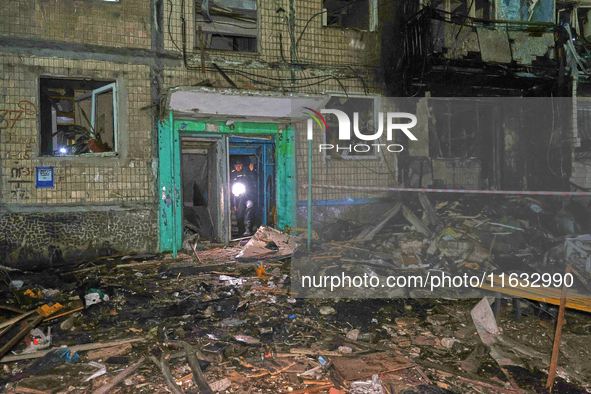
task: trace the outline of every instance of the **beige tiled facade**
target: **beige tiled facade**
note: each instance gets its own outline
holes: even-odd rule
[[[116,2],[76,0],[11,0],[0,2],[0,110],[2,114],[0,141],[2,179],[0,201],[2,205],[16,207],[30,206],[32,212],[46,212],[54,207],[75,206],[87,209],[97,205],[115,206],[135,204],[155,213],[157,201],[156,190],[158,165],[156,133],[154,129],[155,103],[153,89],[159,77],[162,82],[158,89],[162,95],[170,88],[207,83],[215,87],[231,87],[224,77],[213,68],[212,63],[220,67],[239,88],[301,93],[374,96],[382,94],[375,77],[380,58],[379,31],[374,32],[322,27],[321,0],[258,1],[259,37],[257,54],[206,50],[204,59],[205,73],[201,70],[200,48],[195,44],[194,5],[191,1],[123,0]],[[118,92],[119,147],[117,155],[87,155],[83,157],[41,157],[39,142],[39,78],[48,76],[116,80]],[[313,183],[363,186],[391,186],[396,184],[396,154],[369,160],[349,160],[345,163],[327,160],[316,151],[313,157]],[[301,185],[307,182],[307,142],[304,130],[297,130],[297,149],[298,200],[304,200],[308,197]],[[50,189],[35,188],[35,167],[54,166],[55,187]],[[315,189],[314,199],[361,198],[381,194]],[[186,20],[186,54],[189,69],[182,64],[182,17]],[[157,5],[162,7],[160,27],[155,22]],[[157,41],[160,36],[162,40],[162,50]],[[296,21],[290,26],[292,13]],[[181,4],[186,6],[181,14]]]
[[[6,204],[47,204],[136,201],[146,202],[153,199],[153,191],[150,185],[154,181],[151,166],[152,158],[149,116],[142,108],[150,105],[149,67],[139,65],[122,65],[101,61],[73,60],[27,56],[0,52],[0,61],[3,72],[2,131],[1,148],[2,158],[2,202]],[[120,97],[127,95],[128,99],[120,108],[126,108],[126,113],[121,115],[128,120],[122,124],[119,141],[128,140],[119,157],[74,157],[66,158],[39,156],[38,113],[38,76],[44,76],[88,77],[117,80],[121,88]],[[54,166],[55,189],[37,189],[34,183],[37,166]]]

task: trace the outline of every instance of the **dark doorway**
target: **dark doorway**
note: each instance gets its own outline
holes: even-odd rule
[[[196,233],[203,239],[213,241],[219,241],[223,239],[223,227],[220,223],[223,216],[220,211],[222,204],[219,197],[219,188],[222,184],[220,179],[222,173],[220,163],[225,159],[220,151],[221,139],[215,138],[183,137],[181,149],[182,192],[183,208],[183,222],[184,236],[189,236]]]
[[[260,139],[231,137],[229,143],[230,184],[231,212],[231,238],[235,239],[250,235],[262,224],[273,226],[276,222],[275,169],[275,147],[273,139]],[[251,200],[250,206],[246,205]]]

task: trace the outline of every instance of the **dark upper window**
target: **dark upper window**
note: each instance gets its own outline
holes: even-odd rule
[[[195,5],[196,16],[195,43],[196,48],[203,46],[208,49],[248,52],[258,52],[258,28],[257,5],[256,0],[196,0]]]
[[[451,18],[459,16],[468,16],[479,19],[530,22],[553,22],[555,13],[555,0],[498,0],[494,1],[488,0],[433,0],[432,6],[447,13],[452,13]]]
[[[377,0],[323,0],[323,26],[349,28],[354,28],[373,31],[375,28],[375,21],[377,18]]]
[[[117,148],[117,98],[115,81],[101,81],[89,79],[77,79],[40,77],[40,155],[45,156],[61,156],[78,155],[87,153],[116,152]]]
[[[376,157],[375,147],[371,145],[378,142],[375,141],[365,141],[358,138],[353,131],[354,114],[358,113],[358,122],[359,132],[364,135],[375,135],[377,124],[374,120],[375,116],[374,108],[375,98],[345,97],[333,97],[325,104],[325,109],[336,109],[342,111],[347,114],[351,123],[351,140],[347,141],[343,141],[339,140],[339,123],[337,117],[333,114],[325,113],[323,115],[327,123],[327,129],[325,135],[325,143],[334,146],[334,149],[324,150],[325,156],[335,159],[372,159]]]
[[[494,129],[498,123],[496,107],[491,103],[467,100],[439,99],[429,99],[429,144],[430,158],[468,158],[483,157],[483,149],[488,150],[492,149]]]
[[[577,154],[584,152],[586,153],[585,157],[587,158],[589,156],[589,152],[591,152],[591,102],[586,101],[578,100],[577,105],[577,120],[578,136],[580,140],[579,146],[574,149]]]

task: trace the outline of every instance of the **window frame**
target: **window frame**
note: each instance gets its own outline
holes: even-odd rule
[[[254,38],[256,42],[256,51],[251,51],[214,48],[205,46],[205,50],[210,51],[218,51],[222,53],[246,55],[260,55],[261,51],[261,36],[262,38],[260,18],[261,20],[260,9],[260,2],[256,0],[256,28],[252,28],[242,27],[243,30],[252,30],[257,32],[253,35],[236,33],[226,33],[226,37],[239,38]],[[193,9],[194,31],[193,35],[194,39],[193,46],[195,51],[200,50],[199,37],[199,31],[202,32],[204,39],[207,42],[206,36],[210,36],[209,41],[211,46],[212,36],[217,35],[225,36],[214,26],[216,22],[207,23],[198,11],[197,0],[193,0]],[[213,26],[213,29],[203,29],[209,25]],[[232,23],[240,24],[240,21],[236,21]],[[223,25],[224,21],[219,23]]]
[[[377,126],[377,123],[381,107],[381,96],[376,95],[352,94],[345,95],[341,92],[332,93],[328,92],[327,94],[332,98],[363,99],[371,99],[373,102],[373,112],[374,130]],[[326,150],[323,150],[323,160],[376,160],[380,160],[384,157],[373,147],[373,155],[360,155],[350,154],[346,151],[341,154],[339,158],[332,158],[332,155],[328,155]],[[323,143],[327,145],[327,130],[325,130],[323,134]],[[369,146],[372,143],[381,143],[381,137],[373,141],[367,141]],[[352,139],[354,133],[351,127]],[[354,121],[351,117],[349,121],[353,122]],[[353,145],[353,138],[351,141],[351,145]]]
[[[121,105],[119,98],[118,90],[119,79],[97,79],[89,77],[67,77],[56,75],[39,75],[37,88],[38,92],[39,107],[37,116],[38,142],[39,140],[38,153],[38,157],[42,159],[66,159],[81,158],[104,157],[120,157],[119,149],[121,144],[119,140],[121,132],[118,118],[121,113],[117,106]],[[55,154],[52,139],[52,154],[43,154],[41,141],[45,138],[43,136],[44,132],[41,125],[41,119],[42,113],[41,109],[42,103],[41,99],[42,89],[41,84],[42,80],[84,81],[89,80],[95,82],[104,82],[107,84],[98,88],[90,90],[73,99],[77,102],[90,98],[91,100],[91,115],[90,113],[91,127],[94,129],[96,122],[96,114],[97,96],[111,90],[113,97],[112,107],[113,117],[113,147],[111,151],[103,152],[88,152],[77,154]],[[53,131],[53,126],[57,126],[57,120],[54,115],[53,107],[51,113]]]
[[[347,27],[332,25],[328,25],[328,9],[324,8],[324,4],[325,0],[320,0],[320,7],[322,10],[322,20],[321,22],[322,28],[333,29],[356,29],[364,31],[374,32],[377,30],[379,17],[378,16],[378,0],[368,0],[368,15],[369,19],[367,28],[357,28]]]

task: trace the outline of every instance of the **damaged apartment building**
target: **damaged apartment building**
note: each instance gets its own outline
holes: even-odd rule
[[[296,133],[291,107],[319,109],[326,105],[349,112],[359,108],[372,115],[381,109],[380,56],[380,14],[377,0],[350,1],[160,0],[19,0],[0,3],[1,133],[0,259],[5,264],[22,268],[62,264],[94,256],[135,251],[175,251],[181,247],[185,228],[198,228],[204,240],[227,242],[235,236],[229,181],[235,160],[253,165],[256,175],[255,200],[263,212],[262,223],[282,229],[297,227],[297,218],[305,207],[308,164],[306,133]],[[396,178],[381,175],[396,167],[395,154],[385,160],[372,153],[363,156],[331,157],[315,151],[311,160],[315,181],[329,180],[367,186],[397,185]],[[361,202],[366,195],[315,190],[312,198],[333,204],[348,200]],[[322,142],[331,136],[315,133],[314,142]]]
[[[305,227],[309,215],[319,224],[328,216],[368,219],[380,209],[356,210],[388,194],[361,188],[421,187],[512,190],[565,190],[590,188],[588,157],[591,147],[587,71],[590,2],[449,0],[385,2],[374,0],[335,1],[175,0],[61,1],[19,0],[1,4],[2,80],[0,258],[8,264],[53,265],[94,256],[129,251],[178,251],[187,235],[197,231],[202,239],[226,243],[238,237],[231,184],[235,162],[251,172],[254,201],[261,211],[261,223],[282,230]],[[417,115],[416,142],[399,132],[392,140],[404,148],[398,152],[309,149],[305,117],[324,108],[360,115],[362,132],[371,134],[380,113],[395,109]],[[337,117],[327,115],[328,128],[313,133],[312,146],[337,144]],[[306,191],[305,184],[357,186],[356,190],[316,187]]]
[[[0,0],[0,307],[0,391],[35,393],[225,393],[360,394],[551,393],[583,393],[591,387],[591,319],[591,62],[591,1],[521,0]]]
[[[438,188],[515,190],[586,190],[589,186],[588,160],[590,147],[589,120],[589,44],[591,3],[586,1],[454,0],[403,1],[385,28],[384,35],[383,59],[388,95],[415,98],[408,105],[417,111],[417,116],[428,121],[419,123],[417,131],[423,144],[411,144],[406,152],[399,157],[399,181],[413,187],[431,186]]]

